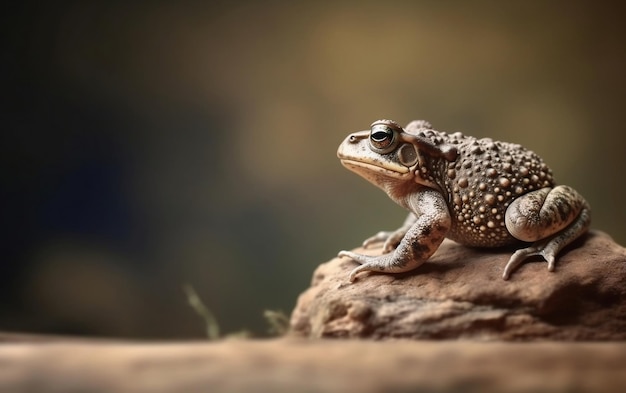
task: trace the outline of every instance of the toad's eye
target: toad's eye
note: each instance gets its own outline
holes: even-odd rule
[[[395,148],[396,142],[396,138],[394,130],[390,127],[386,125],[381,124],[377,124],[372,127],[369,140],[372,150],[380,154],[384,154],[390,152]]]

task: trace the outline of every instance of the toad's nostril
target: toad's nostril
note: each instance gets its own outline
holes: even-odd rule
[[[349,142],[353,143],[357,142],[357,138],[353,135],[352,134],[349,138]]]

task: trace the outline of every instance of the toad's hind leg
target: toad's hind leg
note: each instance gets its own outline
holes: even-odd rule
[[[549,271],[554,271],[556,256],[564,247],[586,232],[589,227],[591,218],[589,205],[583,197],[571,187],[565,186],[558,186],[554,188],[544,188],[524,195],[514,200],[508,208],[505,215],[505,222],[507,229],[514,237],[527,242],[534,242],[530,247],[518,250],[512,255],[505,267],[503,274],[503,279],[507,280],[513,270],[531,256],[540,255],[547,261]]]

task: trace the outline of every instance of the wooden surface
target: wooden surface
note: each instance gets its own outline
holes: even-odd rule
[[[277,339],[268,341],[234,340],[216,342],[140,343],[77,340],[69,341],[6,342],[0,345],[0,391],[5,392],[315,392],[380,392],[415,391],[440,392],[626,392],[626,342],[587,343],[542,342],[522,343],[451,341],[390,341],[386,342]]]

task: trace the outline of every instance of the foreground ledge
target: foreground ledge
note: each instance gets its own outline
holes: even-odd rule
[[[114,343],[85,341],[37,343],[7,343],[0,345],[0,391],[7,392],[300,392],[351,392],[416,391],[439,392],[622,392],[626,387],[626,343],[575,343],[553,342],[516,343],[460,341],[389,341],[385,342],[279,339],[266,341],[232,340],[218,342],[158,343]]]

